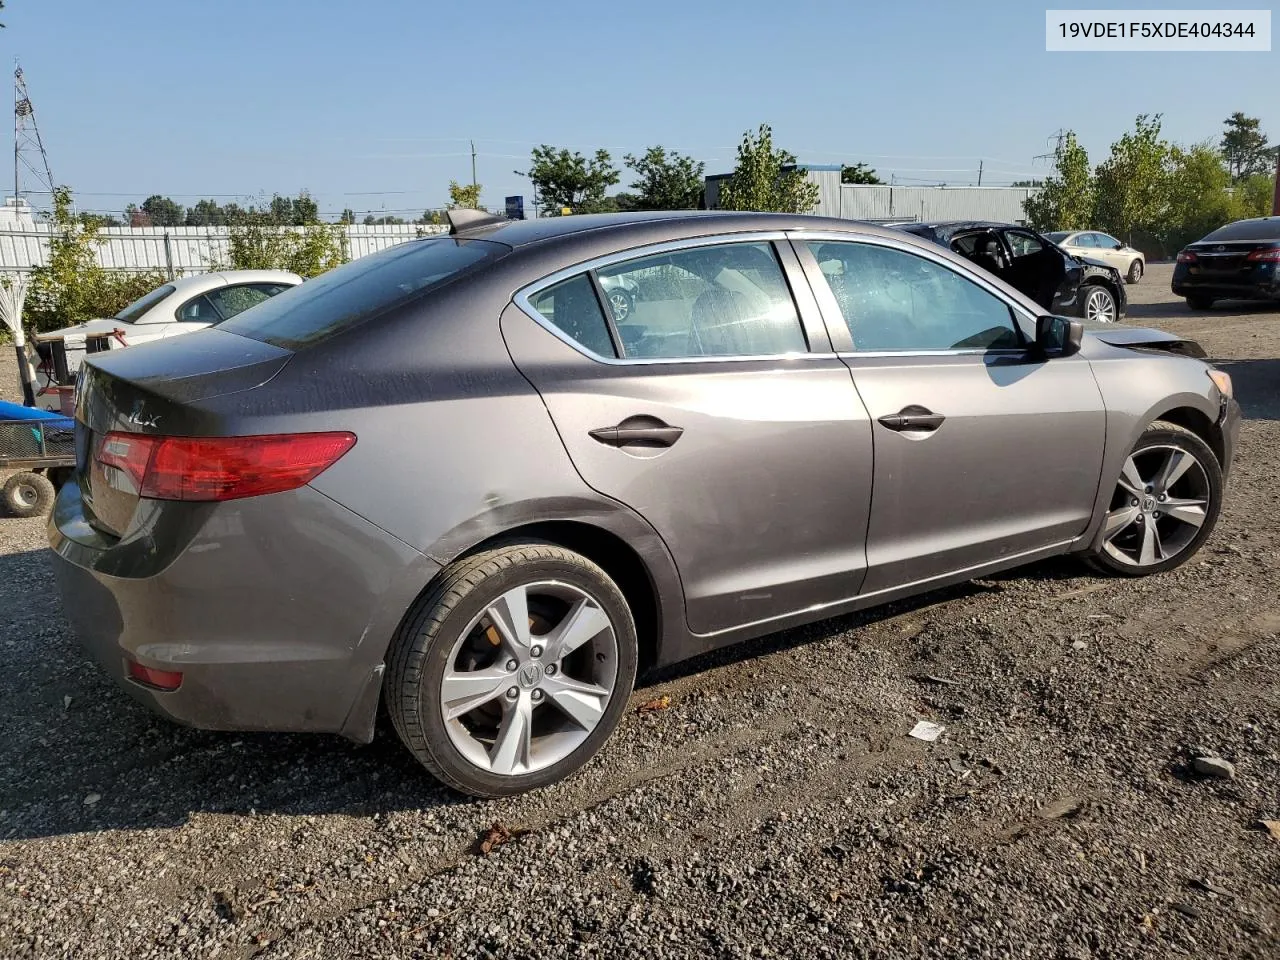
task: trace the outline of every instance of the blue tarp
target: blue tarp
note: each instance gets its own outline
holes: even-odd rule
[[[4,401],[0,401],[0,421],[45,421],[44,426],[49,429],[73,429],[75,424],[73,419],[51,411],[24,406],[20,404]]]

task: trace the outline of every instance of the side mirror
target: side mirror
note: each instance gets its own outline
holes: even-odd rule
[[[1126,245],[1124,241],[1117,241],[1113,249],[1120,250],[1124,249]]]
[[[1036,322],[1036,340],[1035,344],[1037,353],[1046,358],[1072,356],[1080,351],[1085,327],[1080,321],[1052,315],[1041,315]]]

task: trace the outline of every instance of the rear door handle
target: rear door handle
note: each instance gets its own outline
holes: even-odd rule
[[[599,428],[589,431],[589,436],[601,443],[611,446],[620,447],[630,444],[635,444],[653,447],[670,447],[681,437],[684,431],[681,427],[669,425],[650,417],[635,417],[626,419],[616,426]]]
[[[888,429],[900,432],[905,431],[920,431],[931,432],[937,430],[945,420],[945,416],[936,414],[924,407],[917,405],[911,405],[902,409],[899,413],[887,415],[878,418],[878,422]]]

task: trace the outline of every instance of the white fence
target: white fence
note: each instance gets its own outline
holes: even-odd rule
[[[228,263],[229,228],[224,227],[106,227],[99,232],[98,260],[105,269],[123,271],[159,271],[177,275],[203,272]],[[0,271],[26,272],[47,262],[52,226],[29,223],[22,224],[0,224]],[[421,236],[446,232],[448,227],[406,224],[402,225],[348,225],[340,228],[345,234],[346,252],[354,259]]]

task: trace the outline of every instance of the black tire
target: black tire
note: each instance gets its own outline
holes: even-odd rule
[[[1191,310],[1200,311],[1205,311],[1210,310],[1214,302],[1214,298],[1202,295],[1190,295],[1186,297],[1186,303]]]
[[[56,494],[53,484],[44,476],[34,472],[24,471],[13,475],[6,480],[0,493],[5,507],[12,516],[21,517],[34,517],[47,513],[53,504]]]
[[[1100,322],[1115,322],[1119,319],[1116,294],[1106,285],[1102,283],[1087,283],[1080,288],[1080,316],[1085,320],[1096,319],[1089,316],[1089,303],[1097,298],[1104,297],[1109,307],[1110,320]]]
[[[391,645],[384,688],[387,709],[398,735],[423,766],[450,787],[472,796],[490,798],[512,795],[545,786],[569,776],[594,756],[617,726],[633,689],[638,658],[637,636],[631,612],[620,589],[599,566],[579,554],[550,543],[527,541],[502,545],[459,560],[445,569],[409,612]],[[574,751],[554,764],[529,773],[505,775],[486,770],[467,759],[452,742],[440,709],[440,687],[452,653],[467,626],[501,595],[520,584],[552,580],[586,591],[610,619],[617,645],[617,669],[611,697],[597,725]]]
[[[1195,433],[1179,425],[1163,421],[1155,421],[1149,425],[1135,444],[1126,461],[1154,448],[1178,448],[1192,455],[1203,470],[1207,496],[1203,521],[1189,541],[1172,555],[1160,562],[1145,564],[1128,563],[1118,560],[1107,550],[1103,539],[1105,527],[1085,557],[1088,563],[1096,569],[1110,574],[1131,577],[1144,576],[1164,572],[1180,566],[1193,556],[1212,532],[1220,514],[1224,484],[1221,467],[1211,447]],[[1123,493],[1118,477],[1116,490],[1109,504],[1108,512],[1122,506]]]
[[[1135,259],[1130,266],[1126,276],[1126,282],[1129,284],[1136,284],[1140,282],[1144,272],[1144,265],[1141,259]]]

